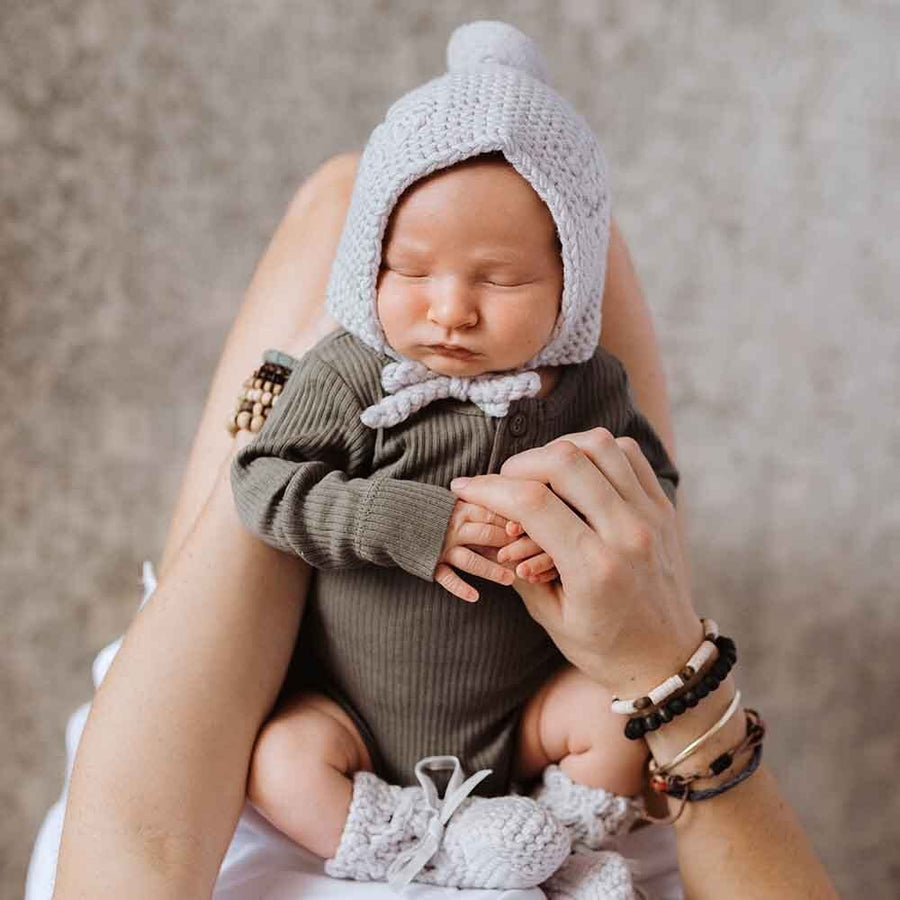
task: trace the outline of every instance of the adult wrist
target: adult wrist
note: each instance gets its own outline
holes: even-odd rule
[[[653,758],[659,766],[667,766],[685,747],[708,731],[725,714],[735,697],[736,689],[733,677],[729,675],[721,684],[719,690],[663,727],[645,735],[645,740]],[[670,770],[676,774],[698,771],[704,768],[723,752],[740,741],[746,728],[746,721],[743,708],[738,707],[725,725],[688,758]],[[728,780],[726,775],[720,780]]]

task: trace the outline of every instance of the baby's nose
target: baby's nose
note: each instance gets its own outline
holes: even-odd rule
[[[429,305],[429,318],[432,322],[448,329],[470,327],[478,323],[478,314],[475,302],[470,297],[465,288],[458,285],[444,285],[432,299]]]

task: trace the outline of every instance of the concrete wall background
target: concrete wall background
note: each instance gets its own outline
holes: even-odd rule
[[[900,637],[900,328],[897,323],[900,258],[895,245],[900,215],[900,5],[889,1],[624,2],[298,2],[5,0],[0,11],[0,448],[5,464],[0,472],[0,733],[5,738],[0,778],[0,895],[19,896],[34,832],[61,785],[65,718],[90,693],[89,664],[97,650],[125,629],[136,607],[141,559],[157,559],[213,367],[256,261],[297,185],[328,155],[359,147],[397,95],[443,71],[445,43],[456,24],[479,17],[508,20],[539,39],[556,85],[596,127],[610,155],[617,215],[654,309],[670,381],[690,523],[696,604],[736,637],[743,656],[738,676],[745,695],[769,720],[768,757],[839,886],[849,896],[896,897],[899,797],[894,777],[900,734],[895,708]]]

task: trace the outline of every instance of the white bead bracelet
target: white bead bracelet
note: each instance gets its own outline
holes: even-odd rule
[[[709,661],[716,650],[715,640],[719,635],[718,626],[713,619],[700,619],[704,629],[704,640],[688,661],[681,671],[654,688],[645,696],[632,700],[612,699],[611,708],[613,713],[631,716],[651,707],[660,705],[689,682],[692,677]]]

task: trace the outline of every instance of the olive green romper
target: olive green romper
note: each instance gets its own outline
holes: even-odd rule
[[[479,785],[478,793],[493,795],[509,792],[517,724],[525,703],[566,660],[530,615],[514,589],[465,574],[482,598],[472,605],[453,596],[432,580],[456,498],[447,487],[454,477],[498,472],[506,458],[565,434],[603,426],[618,436],[629,435],[638,442],[673,503],[679,476],[656,433],[634,405],[623,364],[601,348],[585,363],[562,367],[556,387],[547,397],[512,400],[506,418],[489,417],[473,403],[450,399],[437,400],[394,427],[374,430],[360,422],[360,413],[384,397],[379,374],[390,360],[342,329],[328,335],[298,361],[263,429],[236,455],[231,474],[237,511],[245,526],[269,545],[304,558],[315,570],[285,693],[303,688],[321,690],[338,702],[355,721],[371,753],[376,774],[393,784],[414,785],[414,763],[427,755],[457,755],[468,773],[490,767],[494,774]]]

